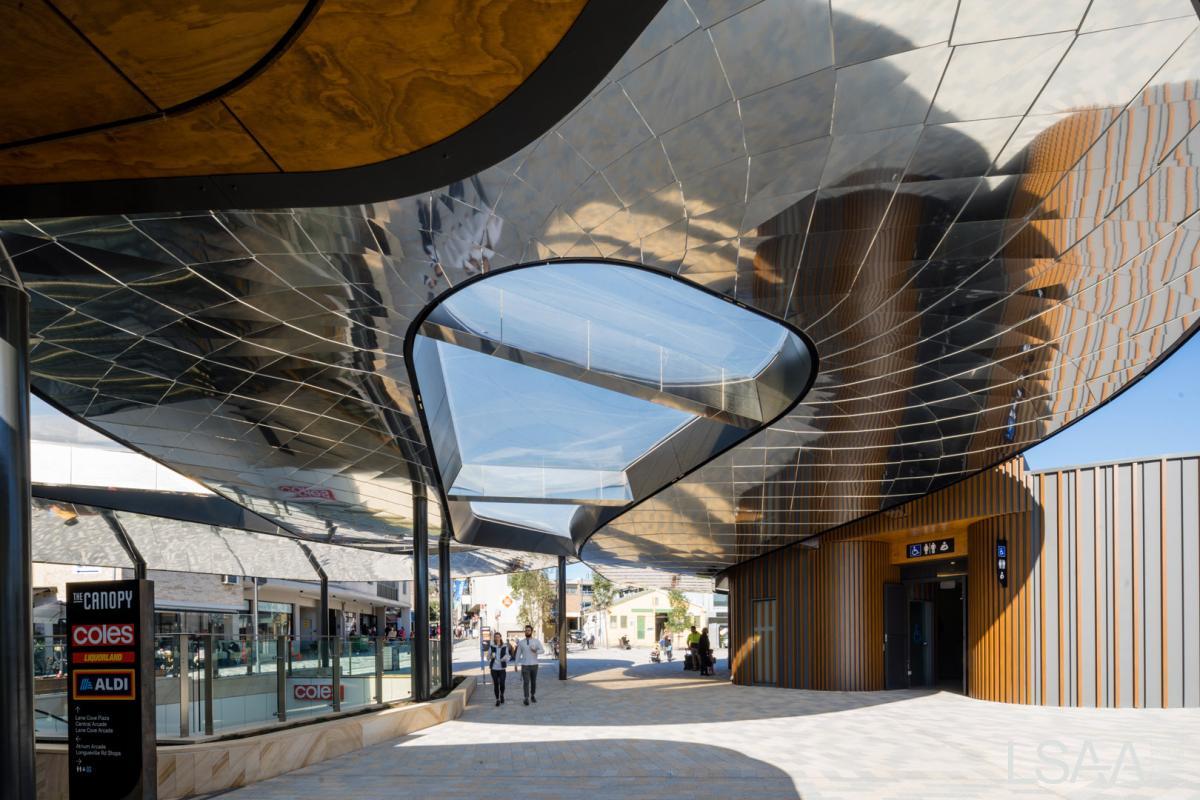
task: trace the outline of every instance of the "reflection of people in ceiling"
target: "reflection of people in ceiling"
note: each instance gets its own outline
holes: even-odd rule
[[[429,292],[428,299],[432,300],[441,289],[448,269],[460,270],[469,276],[487,272],[501,233],[503,221],[492,212],[492,205],[478,176],[473,176],[463,181],[455,181],[442,192],[432,196],[432,203],[427,196],[416,199],[423,251],[430,260],[431,272],[424,277],[424,283]]]

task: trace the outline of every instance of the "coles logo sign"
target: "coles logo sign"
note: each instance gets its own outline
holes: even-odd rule
[[[297,684],[293,686],[293,696],[295,700],[302,701],[313,701],[328,702],[332,700],[332,688],[331,684]],[[345,700],[345,686],[339,686],[341,700]]]
[[[133,623],[122,623],[120,624],[81,624],[73,625],[71,629],[71,641],[73,645],[85,647],[92,646],[132,646],[135,641]]]
[[[292,499],[309,499],[335,501],[336,497],[331,489],[320,487],[289,485],[279,485],[278,490]]]

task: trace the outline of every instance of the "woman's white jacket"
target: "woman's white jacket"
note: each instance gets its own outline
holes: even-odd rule
[[[493,670],[505,670],[510,659],[510,652],[507,644],[497,645],[491,642],[488,646],[488,654],[489,668]]]

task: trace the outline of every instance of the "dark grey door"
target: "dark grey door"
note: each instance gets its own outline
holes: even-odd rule
[[[910,640],[909,645],[909,659],[911,667],[910,685],[916,687],[931,686],[936,683],[934,652],[936,645],[934,627],[934,605],[931,600],[910,601],[909,608]]]
[[[908,605],[906,588],[901,583],[885,583],[884,588],[884,636],[886,688],[891,689],[909,688],[907,661],[908,657],[907,638],[908,627],[907,618]]]

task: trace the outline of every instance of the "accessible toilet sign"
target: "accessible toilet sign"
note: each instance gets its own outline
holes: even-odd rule
[[[1001,586],[1006,588],[1008,584],[1008,544],[1006,539],[999,539],[996,543],[996,564],[998,581]]]
[[[69,771],[69,797],[93,800],[116,800],[156,798],[155,703],[155,680],[152,644],[153,583],[143,580],[67,584],[67,682]]]

